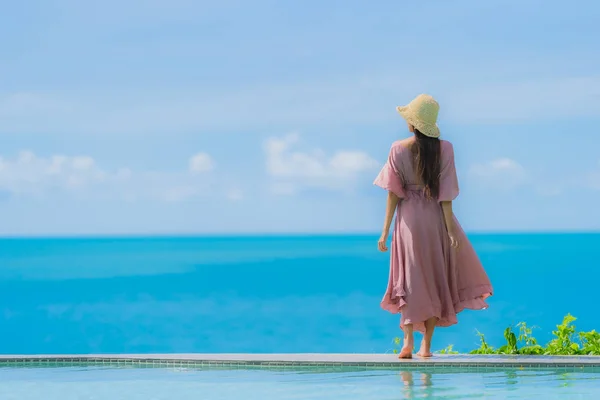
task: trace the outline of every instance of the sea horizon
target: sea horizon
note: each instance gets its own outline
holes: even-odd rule
[[[259,238],[282,237],[298,238],[303,237],[358,237],[379,236],[382,232],[374,231],[362,231],[339,232],[334,231],[320,232],[288,232],[282,231],[280,232],[191,232],[164,232],[142,233],[91,233],[69,234],[42,234],[20,235],[0,235],[0,240],[25,239],[101,239],[105,238],[114,239],[130,239],[159,238],[166,239],[171,238],[175,239],[180,238]],[[575,235],[600,235],[600,230],[577,230],[464,230],[468,236],[483,236],[494,235],[505,236],[534,235],[538,236]]]

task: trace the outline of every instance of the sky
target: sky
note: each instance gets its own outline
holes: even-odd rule
[[[324,232],[341,233],[380,232],[383,223],[386,193],[372,184],[393,142],[409,135],[405,123],[394,109],[422,93],[432,94],[440,104],[439,124],[443,138],[454,143],[461,193],[453,206],[463,228],[470,232],[580,231],[600,230],[600,50],[600,3],[596,1],[500,0],[361,1],[199,0],[32,0],[3,2],[0,17],[0,236],[56,235],[261,233]]]

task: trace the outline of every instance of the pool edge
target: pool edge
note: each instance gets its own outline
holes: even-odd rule
[[[399,360],[395,354],[92,354],[90,355],[0,355],[0,367],[20,366],[27,367],[51,366],[55,367],[80,365],[97,366],[168,367],[209,368],[331,368],[357,367],[362,368],[381,368],[394,369],[417,368],[498,369],[514,368],[519,369],[529,369],[596,370],[600,372],[600,356],[521,356],[499,355],[437,355],[428,359],[415,358],[408,360]]]

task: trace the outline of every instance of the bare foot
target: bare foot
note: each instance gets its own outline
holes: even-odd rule
[[[399,358],[402,359],[411,359],[412,357],[412,349],[409,347],[405,347],[400,351],[399,356]]]
[[[431,353],[430,348],[424,341],[421,345],[419,352],[416,354],[420,357],[427,358],[432,357],[433,354]]]

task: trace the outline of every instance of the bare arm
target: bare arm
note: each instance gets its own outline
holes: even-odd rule
[[[458,247],[458,241],[454,233],[454,219],[452,207],[452,201],[442,201],[441,204],[442,209],[446,228],[450,239],[451,245],[454,247]]]
[[[387,245],[387,241],[391,225],[392,220],[399,201],[399,197],[391,191],[388,192],[385,217],[383,231],[378,244],[379,250],[384,252],[388,250]]]
[[[441,204],[445,223],[448,234],[449,233],[453,232],[453,218],[452,201],[442,201]]]

